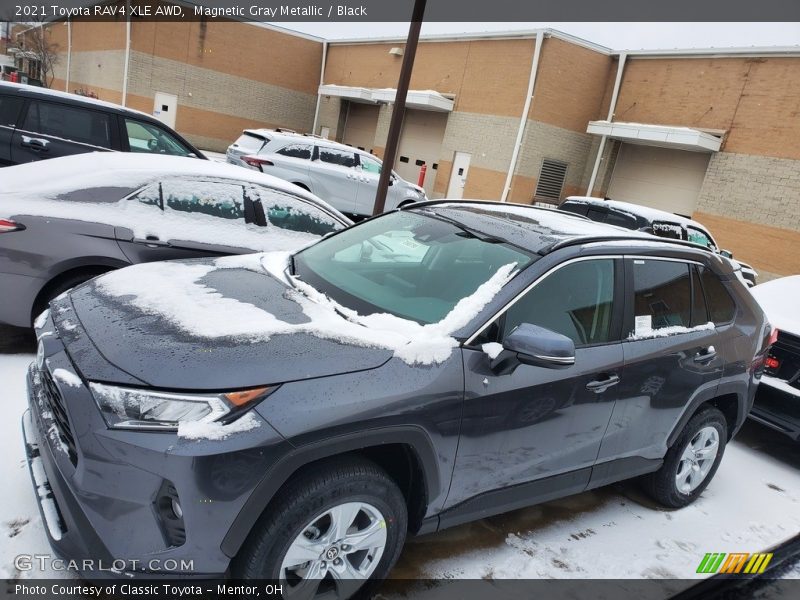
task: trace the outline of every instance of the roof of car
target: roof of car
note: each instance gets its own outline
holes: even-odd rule
[[[260,128],[258,129],[245,129],[242,133],[250,133],[265,137],[272,139],[279,138],[284,138],[288,140],[296,139],[305,141],[309,143],[319,144],[377,158],[371,153],[365,150],[318,136],[313,134],[301,133],[289,130]]]
[[[618,244],[624,242],[631,246],[657,246],[667,248],[681,247],[696,250],[700,247],[692,243],[658,237],[647,233],[596,222],[568,212],[528,205],[475,200],[435,200],[409,205],[405,210],[426,213],[454,221],[467,228],[505,241],[540,254],[546,254],[564,246],[579,244],[613,242]]]
[[[33,162],[4,168],[0,184],[0,193],[22,193],[32,195],[54,195],[80,189],[101,188],[135,188],[164,176],[180,176],[234,179],[238,182],[260,184],[311,200],[324,206],[334,213],[341,216],[339,212],[308,191],[270,175],[225,163],[194,158],[156,154],[111,152],[94,152],[50,159],[46,161],[48,178],[41,177],[43,162]]]
[[[26,95],[32,95],[47,96],[72,102],[104,108],[145,117],[149,120],[153,120],[152,115],[133,109],[110,102],[66,92],[59,91],[41,87],[24,84],[9,82],[0,82],[0,90],[7,91],[12,91]]]
[[[607,206],[637,216],[641,217],[651,222],[657,221],[678,223],[685,226],[691,226],[707,232],[707,229],[700,223],[694,220],[669,212],[633,203],[587,196],[570,196],[565,200],[574,202],[588,204],[596,206]]]

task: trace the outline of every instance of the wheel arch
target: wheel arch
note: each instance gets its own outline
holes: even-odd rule
[[[696,399],[683,414],[674,427],[667,441],[667,447],[672,446],[688,422],[697,414],[707,407],[713,407],[719,409],[725,418],[728,431],[728,440],[731,439],[744,421],[746,401],[741,394],[735,392],[717,393],[710,397],[701,397]]]
[[[247,500],[229,529],[221,545],[222,552],[231,558],[235,557],[261,515],[266,512],[282,487],[303,469],[322,460],[349,455],[364,457],[381,466],[397,483],[404,495],[409,509],[409,529],[415,531],[421,524],[427,508],[428,500],[433,493],[437,493],[441,484],[436,454],[430,439],[423,429],[414,426],[382,428],[350,434],[303,446],[291,451],[272,466]]]

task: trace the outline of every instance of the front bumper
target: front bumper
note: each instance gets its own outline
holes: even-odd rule
[[[83,378],[80,386],[57,372],[61,369],[80,377],[50,319],[38,332],[45,349],[43,366],[30,365],[28,376],[29,409],[23,417],[23,432],[32,479],[50,544],[59,558],[76,561],[84,578],[125,577],[219,578],[226,573],[231,559],[220,547],[238,513],[273,461],[276,447],[286,443],[264,420],[258,428],[217,441],[180,439],[175,433],[114,430],[107,427]],[[182,509],[182,522],[176,525],[174,512],[167,514],[172,496],[178,498]]]
[[[764,376],[758,389],[754,403],[749,416],[753,420],[785,434],[796,441],[800,441],[800,390],[795,391],[787,385],[776,385],[770,382],[770,378]]]

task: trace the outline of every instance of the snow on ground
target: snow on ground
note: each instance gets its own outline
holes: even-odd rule
[[[223,162],[223,163],[227,162],[227,158],[225,153],[223,153],[207,150],[201,150],[202,153],[210,160],[218,162]]]
[[[694,505],[675,512],[657,508],[631,484],[618,485],[498,516],[415,539],[410,539],[392,576],[396,578],[657,578],[682,579],[696,577],[695,569],[706,552],[751,552],[765,550],[800,531],[800,470],[742,443],[733,442],[729,447],[714,481]],[[4,497],[0,507],[0,577],[51,577],[65,574],[36,571],[16,572],[13,558],[20,554],[49,553],[49,549],[24,456],[20,420],[26,405],[25,372],[34,354],[0,355],[0,379],[5,382],[5,417],[0,423],[0,445],[4,458],[0,466],[0,479],[4,485]],[[409,583],[401,593],[436,598],[436,589],[422,590]],[[386,585],[389,595],[398,582]],[[800,570],[790,575],[800,577]]]

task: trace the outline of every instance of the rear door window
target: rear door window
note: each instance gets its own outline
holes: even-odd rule
[[[0,95],[0,126],[6,126],[15,127],[23,101],[22,99],[16,96],[10,96]]]
[[[65,140],[107,148],[111,148],[111,129],[112,117],[105,113],[83,108],[36,100],[31,100],[22,128],[27,131],[61,138]]]
[[[633,259],[634,308],[634,336],[645,335],[672,327],[691,327],[692,292],[691,288],[690,267],[687,263],[652,259]]]
[[[712,271],[705,267],[700,267],[700,275],[709,315],[709,319],[717,325],[731,322],[734,318],[736,309],[735,303],[719,277]]]
[[[338,149],[321,146],[319,148],[319,159],[323,162],[338,165],[344,167],[354,167],[356,164],[356,158],[355,153]]]

